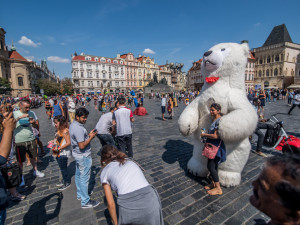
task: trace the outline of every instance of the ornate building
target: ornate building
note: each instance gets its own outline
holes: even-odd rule
[[[159,74],[159,68],[157,63],[156,65],[154,58],[150,58],[148,55],[148,57],[139,55],[138,59],[137,57],[138,63],[138,70],[139,80],[141,76],[143,81],[143,82],[139,84],[143,84],[140,87],[142,88],[148,85],[151,80],[153,80],[155,74],[158,80],[160,79]]]
[[[0,27],[0,73],[2,78],[10,79],[10,65],[9,56],[9,52],[6,45],[5,40],[5,35],[6,33],[4,29]]]
[[[191,68],[189,70],[187,74],[187,88],[192,91],[199,91],[201,90],[204,83],[204,81],[203,77],[201,73],[201,67],[202,59],[199,60],[193,63],[193,64]]]
[[[89,93],[95,93],[99,91],[104,92],[125,92],[126,88],[125,79],[125,60],[119,55],[115,58],[111,58],[105,57],[88,55],[83,53],[79,55],[75,53],[72,57],[72,78],[74,85],[74,89],[76,93],[88,94]]]
[[[255,58],[252,52],[250,51],[249,50],[248,61],[246,66],[245,75],[245,86],[247,91],[251,89],[254,89],[254,83],[255,67]]]
[[[294,85],[292,85],[292,87],[300,89],[300,55],[299,53],[297,57],[296,70],[295,68],[296,73],[294,81]]]
[[[285,88],[294,83],[297,56],[298,56],[300,52],[300,45],[292,42],[292,40],[285,25],[284,24],[274,27],[272,31],[262,47],[256,48],[254,50],[256,60],[255,67],[255,84],[261,85],[261,88],[272,87]]]
[[[128,53],[126,54],[122,54],[120,57],[125,60],[125,70],[126,88],[127,90],[136,89],[142,87],[141,80],[142,79],[141,74],[137,75],[138,73],[138,64],[140,64],[137,59],[136,59],[132,53]]]
[[[171,86],[171,72],[170,67],[166,66],[168,65],[168,63],[165,65],[161,65],[159,66],[159,70],[158,81],[159,81],[164,78],[167,82],[167,85]]]

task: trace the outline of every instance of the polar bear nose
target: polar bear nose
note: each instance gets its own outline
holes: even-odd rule
[[[212,52],[213,51],[208,51],[204,53],[205,58],[206,57],[209,56]]]

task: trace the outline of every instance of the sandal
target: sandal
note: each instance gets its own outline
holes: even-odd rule
[[[14,195],[11,195],[11,200],[14,201],[21,201],[25,199],[27,197],[24,195],[22,195],[18,193]]]
[[[207,191],[208,194],[212,196],[217,195],[222,195],[223,194],[221,188],[219,191],[217,188],[213,188],[213,189]]]
[[[214,183],[210,183],[212,184],[209,184],[205,186],[204,187],[205,190],[210,190],[214,188],[215,188],[215,187]]]

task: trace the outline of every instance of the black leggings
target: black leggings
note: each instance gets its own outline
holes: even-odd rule
[[[218,171],[218,167],[219,157],[215,157],[214,159],[208,159],[207,167],[210,173],[210,177],[211,176],[213,181],[215,182],[219,182]]]

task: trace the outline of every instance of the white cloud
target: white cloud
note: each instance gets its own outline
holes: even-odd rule
[[[156,53],[152,50],[148,48],[146,49],[144,49],[143,54],[154,54]]]
[[[263,23],[259,22],[255,24],[254,23],[254,27],[258,27],[262,25],[262,24]]]
[[[173,55],[180,51],[182,49],[180,48],[174,48],[170,53],[169,55]]]
[[[37,47],[39,47],[37,46],[42,44],[40,43],[35,43],[30,39],[25,36],[23,36],[22,35],[21,40],[18,41],[18,43],[26,46]]]
[[[63,46],[67,45],[63,42],[61,43],[59,44]]]
[[[51,56],[47,57],[47,60],[51,62],[60,63],[70,63],[70,59],[64,58],[62,58],[58,56]]]
[[[32,61],[32,60],[36,58],[33,56],[25,56],[25,58]]]

